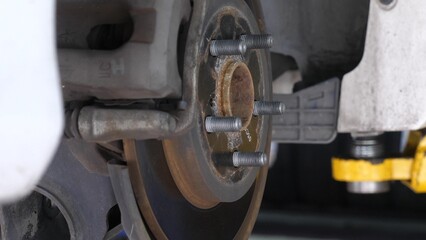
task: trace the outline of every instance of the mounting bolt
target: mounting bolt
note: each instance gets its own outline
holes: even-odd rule
[[[205,125],[206,131],[211,133],[214,132],[236,132],[240,131],[242,127],[242,123],[241,118],[233,117],[216,117],[210,116],[205,118]]]
[[[240,40],[212,40],[210,44],[210,53],[212,56],[233,55],[244,55],[247,49],[247,47],[244,41]]]
[[[267,101],[255,101],[254,106],[253,115],[280,115],[284,114],[285,110],[285,106],[284,103],[280,102],[272,101],[271,102]]]
[[[261,152],[234,152],[232,155],[232,160],[233,166],[237,167],[241,166],[245,166],[260,167],[266,165],[268,161],[267,155],[265,153]]]
[[[262,49],[271,48],[273,44],[273,39],[272,35],[268,34],[258,34],[254,35],[241,35],[239,39],[246,43],[247,49]]]

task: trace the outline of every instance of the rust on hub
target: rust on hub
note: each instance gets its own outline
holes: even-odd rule
[[[252,117],[254,106],[254,91],[253,80],[249,69],[245,63],[240,61],[230,60],[225,63],[216,88],[216,92],[218,103],[218,109],[220,114],[224,116],[232,116],[241,118],[243,127],[242,129],[246,129],[250,123]]]

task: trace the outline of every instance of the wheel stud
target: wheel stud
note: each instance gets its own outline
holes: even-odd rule
[[[216,163],[223,166],[228,166],[239,167],[243,166],[250,167],[261,167],[266,165],[268,161],[267,155],[265,153],[261,152],[232,152],[234,153],[230,153],[216,154],[215,157]]]
[[[266,165],[268,161],[267,155],[265,153],[259,152],[234,152],[232,156],[232,158],[233,166],[237,167],[242,166],[252,166],[256,167],[256,166],[260,167]]]
[[[210,116],[205,118],[205,125],[206,131],[211,133],[214,132],[236,132],[240,131],[242,127],[242,123],[241,118],[233,117],[216,117]]]
[[[240,40],[212,40],[210,44],[210,53],[212,56],[233,55],[244,55],[247,49],[247,47],[244,41]]]
[[[247,49],[264,49],[271,48],[273,44],[273,39],[272,35],[268,34],[257,34],[255,35],[243,35],[239,38],[243,41],[244,41],[247,47]]]
[[[254,106],[253,115],[280,115],[284,114],[285,110],[285,106],[284,103],[280,102],[272,101],[255,101]]]

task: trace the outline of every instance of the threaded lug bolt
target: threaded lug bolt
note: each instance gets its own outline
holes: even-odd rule
[[[212,40],[210,44],[210,53],[212,56],[233,55],[244,55],[247,49],[247,47],[244,41],[240,40]]]
[[[236,132],[240,131],[242,127],[242,123],[241,118],[233,117],[216,117],[210,116],[205,118],[205,125],[206,131],[211,133],[216,132]]]
[[[264,49],[271,48],[273,44],[273,39],[272,35],[268,34],[251,34],[249,35],[242,35],[240,36],[240,40],[244,41],[247,47],[247,49]]]
[[[233,166],[238,167],[243,166],[260,167],[266,165],[268,161],[268,159],[266,154],[262,152],[234,152],[232,156],[232,160]]]
[[[253,115],[280,115],[284,114],[285,110],[285,106],[284,103],[275,101],[255,101],[254,106]]]

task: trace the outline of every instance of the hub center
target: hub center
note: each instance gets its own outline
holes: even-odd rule
[[[246,129],[250,123],[253,113],[254,103],[254,88],[252,76],[249,69],[245,63],[240,61],[230,60],[225,63],[222,72],[221,71],[219,82],[217,80],[216,93],[218,104],[218,111],[221,116],[232,116],[241,118],[243,127],[243,129]]]

